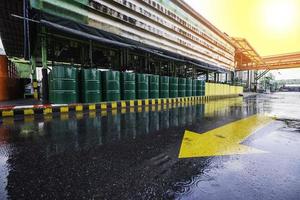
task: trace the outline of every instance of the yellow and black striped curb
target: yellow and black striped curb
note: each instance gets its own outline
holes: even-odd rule
[[[0,118],[12,117],[16,117],[21,118],[25,116],[31,116],[38,115],[36,116],[45,115],[49,115],[58,113],[61,114],[72,112],[110,111],[114,110],[130,108],[139,107],[144,107],[158,105],[163,105],[182,104],[194,102],[204,103],[208,101],[213,100],[228,98],[236,97],[239,95],[225,95],[221,96],[215,96],[207,97],[209,96],[190,97],[174,98],[154,99],[134,100],[124,101],[110,102],[106,102],[86,104],[69,104],[61,105],[63,104],[57,105],[39,105],[21,106],[17,106],[8,108],[4,108],[0,109]]]

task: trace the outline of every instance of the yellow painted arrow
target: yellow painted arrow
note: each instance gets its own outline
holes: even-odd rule
[[[266,152],[257,149],[240,144],[244,140],[256,131],[269,123],[273,121],[273,119],[269,117],[260,115],[254,115],[247,118],[236,121],[215,129],[202,134],[195,133],[190,131],[185,131],[184,137],[180,149],[179,158],[205,157],[229,155],[240,154],[261,153],[265,153]]]

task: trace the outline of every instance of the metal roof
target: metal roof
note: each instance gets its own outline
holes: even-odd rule
[[[245,65],[264,65],[265,63],[263,59],[250,44],[247,40],[243,38],[233,37],[232,36],[232,40],[234,44],[236,47],[236,59],[238,62],[237,71],[238,69],[238,68],[242,68]]]

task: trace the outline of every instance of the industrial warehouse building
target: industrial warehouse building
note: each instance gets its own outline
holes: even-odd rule
[[[76,82],[85,82],[82,78],[87,76],[87,81],[94,81],[95,85],[101,76],[103,80],[111,77],[119,76],[111,81],[126,81],[126,75],[112,74],[101,75],[94,71],[70,72],[72,77],[62,77],[68,70],[79,69],[99,69],[110,72],[133,72],[147,77],[136,77],[128,80],[135,81],[139,79],[144,80],[136,86],[143,85],[143,81],[156,80],[160,88],[162,83],[156,78],[163,77],[170,77],[169,84],[174,84],[177,91],[183,83],[185,89],[190,85],[189,91],[193,90],[194,84],[193,80],[202,80],[228,83],[232,83],[234,78],[234,71],[237,64],[237,53],[242,54],[233,39],[220,31],[183,1],[179,0],[77,0],[70,1],[36,0],[12,1],[1,1],[1,35],[7,56],[11,58],[23,58],[27,61],[35,89],[37,93],[37,85],[34,81],[42,81],[43,97],[46,101],[51,100],[51,90],[58,88],[65,91],[80,87]],[[181,95],[176,94],[172,96],[170,91],[168,96],[159,95],[152,98],[177,97]],[[120,86],[113,86],[112,90],[121,90]],[[106,99],[104,100],[118,100],[123,97],[120,93],[120,98]],[[56,83],[56,78],[63,78],[62,82]],[[184,96],[195,96],[196,92],[188,95],[184,92]],[[139,98],[138,92],[131,98]],[[149,91],[145,98],[151,98]],[[148,74],[157,76],[148,78]],[[68,87],[58,86],[56,85],[68,85]],[[79,100],[69,100],[74,103]]]

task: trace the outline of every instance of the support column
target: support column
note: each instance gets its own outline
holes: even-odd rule
[[[214,82],[217,82],[217,73],[214,73]]]
[[[44,27],[42,28],[41,45],[42,63],[42,87],[43,89],[42,94],[43,96],[42,101],[43,99],[43,104],[45,104],[49,103],[49,97],[48,80],[48,76],[47,67],[48,69],[47,62],[47,44],[46,31]]]
[[[210,81],[209,80],[209,72],[206,72],[206,82]]]

